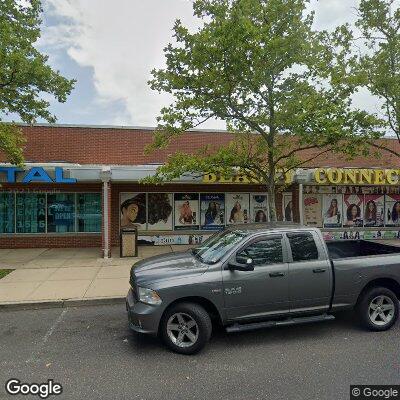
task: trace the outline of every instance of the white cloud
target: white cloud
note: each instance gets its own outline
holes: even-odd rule
[[[45,47],[47,52],[64,49],[71,58],[82,67],[91,67],[93,72],[93,82],[97,95],[96,100],[103,106],[108,103],[119,102],[125,107],[119,113],[106,116],[99,116],[102,122],[120,124],[145,125],[154,126],[156,118],[161,107],[169,103],[170,99],[167,95],[161,95],[150,90],[147,84],[152,68],[164,66],[163,48],[171,41],[173,21],[177,18],[181,19],[186,26],[195,27],[196,21],[192,14],[191,0],[45,0],[46,13],[57,19],[57,24],[45,27],[40,45]],[[312,0],[311,7],[316,10],[316,27],[329,29],[352,18],[353,8],[356,4],[357,0]],[[222,122],[213,122],[212,127],[223,128]],[[363,98],[364,103],[370,103]]]

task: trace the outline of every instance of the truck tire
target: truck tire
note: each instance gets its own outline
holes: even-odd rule
[[[399,311],[399,301],[394,293],[390,290],[384,287],[372,287],[362,294],[356,307],[356,311],[362,325],[369,330],[378,331],[384,331],[390,329],[398,319]]]
[[[209,315],[205,309],[199,305],[194,303],[179,303],[166,310],[161,322],[160,329],[161,338],[168,347],[175,352],[188,355],[197,353],[204,347],[211,337],[212,327],[212,323]]]

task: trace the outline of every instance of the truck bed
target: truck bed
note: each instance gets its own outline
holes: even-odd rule
[[[362,240],[345,240],[343,241],[331,241],[326,242],[330,258],[334,260],[335,259],[347,258],[354,257],[364,257],[369,256],[400,253],[400,246],[389,245],[372,241]]]

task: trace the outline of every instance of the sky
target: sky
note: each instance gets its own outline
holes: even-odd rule
[[[171,102],[171,97],[153,91],[146,85],[151,76],[150,70],[164,66],[163,48],[172,40],[172,27],[175,19],[180,19],[187,27],[194,28],[199,24],[193,16],[191,1],[187,0],[44,0],[44,7],[42,37],[37,45],[42,52],[48,55],[50,65],[61,72],[65,77],[78,79],[75,88],[65,104],[60,104],[51,100],[51,111],[58,117],[58,123],[73,124],[149,126],[155,126],[160,109]],[[355,21],[355,10],[358,0],[311,0],[311,8],[316,11],[315,28],[329,29],[341,23]],[[377,101],[364,93],[360,93],[355,100],[356,104],[367,108],[372,111],[378,111]],[[225,129],[223,121],[209,121],[203,128]]]

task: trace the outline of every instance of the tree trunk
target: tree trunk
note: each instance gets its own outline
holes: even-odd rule
[[[276,222],[277,220],[276,204],[275,197],[275,178],[269,179],[268,188],[268,201],[269,209],[270,221],[272,222]]]

